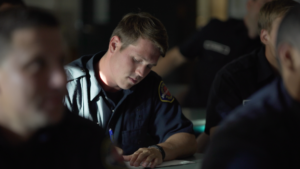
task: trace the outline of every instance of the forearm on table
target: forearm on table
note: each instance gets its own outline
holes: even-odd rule
[[[207,147],[210,140],[209,136],[204,132],[205,133],[201,133],[198,137],[196,141],[197,141],[197,153],[204,153]]]
[[[185,133],[178,133],[171,136],[163,143],[157,144],[160,146],[164,149],[165,153],[165,161],[172,160],[178,158],[183,158],[191,155],[195,153],[196,151],[196,140],[194,135],[193,134]]]

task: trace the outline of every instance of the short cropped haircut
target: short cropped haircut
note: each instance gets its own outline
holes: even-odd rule
[[[14,8],[11,8],[4,10],[0,12],[0,59],[2,59],[3,53],[7,48],[6,47],[10,44],[13,33],[17,30],[28,28],[30,28],[51,27],[52,28],[59,27],[59,21],[49,12],[45,10],[39,8],[27,7],[26,8],[22,7],[18,7]]]
[[[168,48],[168,37],[167,32],[164,26],[158,19],[151,15],[147,13],[138,13],[136,14],[132,13],[125,15],[114,30],[111,37],[116,36],[118,36],[121,40],[122,44],[121,51],[129,45],[132,44],[137,41],[140,37],[145,39],[149,39],[159,50],[162,57],[163,56],[164,57]]]
[[[296,5],[296,6],[290,9],[290,10],[283,19],[279,27],[277,37],[276,43],[277,49],[279,45],[283,43],[288,43],[298,50],[299,52],[300,50],[300,5]]]
[[[23,0],[0,0],[0,6],[5,3],[11,4],[14,5],[25,6],[25,2],[24,4]]]
[[[292,0],[273,0],[273,1],[266,3],[261,9],[259,15],[258,23],[258,27],[260,31],[263,29],[264,29],[270,32],[272,28],[272,24],[274,20],[280,17],[283,17],[290,9],[292,7],[298,4],[300,4],[299,3]]]

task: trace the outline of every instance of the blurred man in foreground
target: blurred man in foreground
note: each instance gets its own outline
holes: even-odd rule
[[[203,169],[228,168],[254,168],[258,169],[269,168],[300,168],[299,157],[300,143],[300,84],[300,6],[298,5],[290,10],[283,19],[278,30],[276,46],[276,53],[278,57],[280,71],[282,78],[276,80],[253,96],[248,104],[235,110],[221,125],[216,133],[208,150],[203,165]]]
[[[59,23],[53,15],[40,9],[32,8],[12,8],[0,12],[0,151],[0,168],[104,168],[106,159],[109,155],[111,150],[100,127],[88,121],[70,113],[66,113],[62,102],[65,92],[66,77],[63,68],[63,61],[64,57],[62,39],[59,27]],[[102,151],[107,150],[107,153]]]

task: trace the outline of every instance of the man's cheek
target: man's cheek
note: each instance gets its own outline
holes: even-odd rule
[[[38,107],[41,106],[45,92],[43,91],[47,91],[44,89],[48,87],[46,86],[39,86],[34,83],[27,83],[29,84],[25,87],[24,87],[23,91],[25,91],[23,95],[23,97],[25,97],[27,104]]]

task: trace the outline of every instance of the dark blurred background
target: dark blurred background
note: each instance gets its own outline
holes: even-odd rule
[[[131,12],[147,12],[153,15],[162,21],[168,31],[170,48],[179,45],[192,35],[197,30],[206,25],[211,18],[217,18],[224,21],[230,18],[238,18],[242,19],[246,11],[246,0],[24,0],[28,6],[36,6],[45,8],[53,11],[60,20],[62,24],[62,28],[66,43],[67,63],[72,61],[85,54],[91,54],[103,50],[107,50],[109,39],[113,30],[124,15]],[[195,62],[188,62],[163,79],[172,93],[178,100],[180,93],[188,88]],[[205,121],[205,109],[197,109],[183,108],[183,113],[193,122],[195,130],[199,133],[203,132]]]
[[[203,26],[212,18],[217,18],[221,20],[225,20],[229,17],[242,18],[245,12],[245,4],[246,0],[24,0],[27,5],[33,6],[37,6],[49,9],[55,13],[62,23],[63,27],[63,33],[66,41],[67,59],[67,63],[85,54],[91,54],[103,50],[107,50],[109,39],[114,28],[123,16],[130,12],[147,12],[155,16],[161,20],[168,31],[170,48],[181,43],[190,36],[195,31]],[[189,82],[191,72],[193,67],[193,63],[187,63],[179,68],[173,73],[164,79],[167,84],[179,84],[183,85]]]
[[[170,48],[181,43],[191,35],[197,28],[205,25],[209,19],[213,17],[225,20],[230,16],[237,17],[242,17],[244,12],[245,0],[141,0],[58,0],[24,0],[27,5],[33,6],[37,6],[49,9],[53,11],[61,21],[63,26],[63,32],[67,43],[68,57],[69,62],[79,57],[80,55],[94,53],[98,51],[107,49],[109,38],[114,28],[123,16],[130,12],[148,12],[161,20],[166,27],[169,34],[169,40]]]

